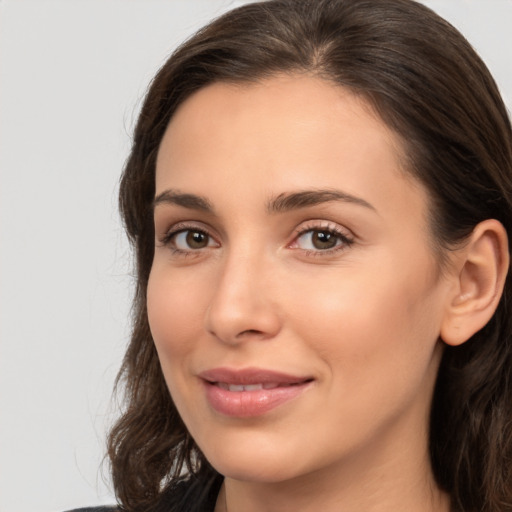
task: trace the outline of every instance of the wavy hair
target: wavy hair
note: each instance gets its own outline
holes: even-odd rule
[[[211,467],[186,431],[167,389],[148,325],[146,306],[146,291],[154,250],[153,203],[156,157],[164,132],[177,107],[199,89],[213,82],[251,83],[279,73],[309,73],[346,88],[366,99],[390,128],[402,139],[407,155],[407,171],[427,188],[431,200],[430,222],[439,255],[468,236],[479,222],[492,217],[502,222],[512,241],[512,130],[507,112],[490,72],[461,34],[428,8],[412,0],[271,0],[242,6],[218,18],[179,47],[159,71],[149,87],[134,133],[133,145],[122,175],[119,200],[126,230],[136,256],[136,288],[133,306],[133,332],[117,382],[125,394],[125,407],[117,424],[111,430],[108,447],[115,490],[121,507],[128,512],[166,509],[172,511],[203,510],[218,490],[222,477]],[[502,512],[512,510],[512,342],[511,279],[509,274],[497,311],[487,326],[460,347],[445,347],[432,404],[430,432],[431,464],[438,484],[450,494],[454,508],[469,512]]]

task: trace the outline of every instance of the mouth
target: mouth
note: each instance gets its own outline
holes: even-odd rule
[[[300,383],[293,384],[279,383],[278,382],[272,383],[263,383],[243,385],[237,384],[229,384],[225,382],[213,382],[210,384],[217,386],[222,389],[232,392],[250,392],[254,391],[275,389],[281,387],[293,386],[300,385]]]
[[[217,368],[200,373],[199,377],[203,380],[207,399],[210,405],[216,412],[226,416],[244,418],[260,416],[288,402],[302,394],[313,382],[315,378],[308,376],[296,376],[284,373],[261,369],[251,368],[239,370],[226,368]]]

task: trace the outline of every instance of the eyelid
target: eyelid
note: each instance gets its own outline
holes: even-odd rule
[[[336,252],[345,250],[355,242],[355,235],[348,229],[338,224],[331,221],[323,220],[309,220],[301,224],[295,229],[292,242],[288,244],[288,248],[305,252],[317,256],[325,256]],[[331,232],[342,242],[331,248],[325,249],[304,249],[295,246],[299,238],[305,234],[314,231],[320,232],[324,231]]]
[[[173,224],[168,228],[159,236],[157,238],[159,243],[163,246],[169,245],[174,237],[180,233],[187,231],[195,231],[203,233],[209,237],[216,242],[217,246],[220,245],[216,236],[212,234],[212,230],[205,226],[203,223],[195,221],[180,221],[180,222]],[[197,249],[190,249],[191,251],[196,252],[199,250]],[[178,252],[180,251],[176,249]]]

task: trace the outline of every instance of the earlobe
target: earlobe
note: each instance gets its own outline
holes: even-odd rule
[[[505,229],[499,221],[491,219],[478,223],[468,241],[460,250],[456,251],[454,277],[455,284],[449,299],[443,320],[440,336],[443,341],[449,345],[460,345],[485,326],[492,317],[499,303],[503,290],[509,266],[508,236]]]

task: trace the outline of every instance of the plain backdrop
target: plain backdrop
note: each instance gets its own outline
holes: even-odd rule
[[[131,259],[117,211],[116,196],[120,172],[130,146],[130,135],[147,83],[175,46],[214,16],[245,1],[201,0],[0,0],[0,463],[0,512],[56,512],[75,507],[114,502],[105,472],[100,470],[104,449],[105,432],[115,416],[115,403],[111,402],[111,390],[129,334],[129,312],[132,286]],[[512,0],[424,0],[464,33],[494,73],[510,110],[512,102]]]

